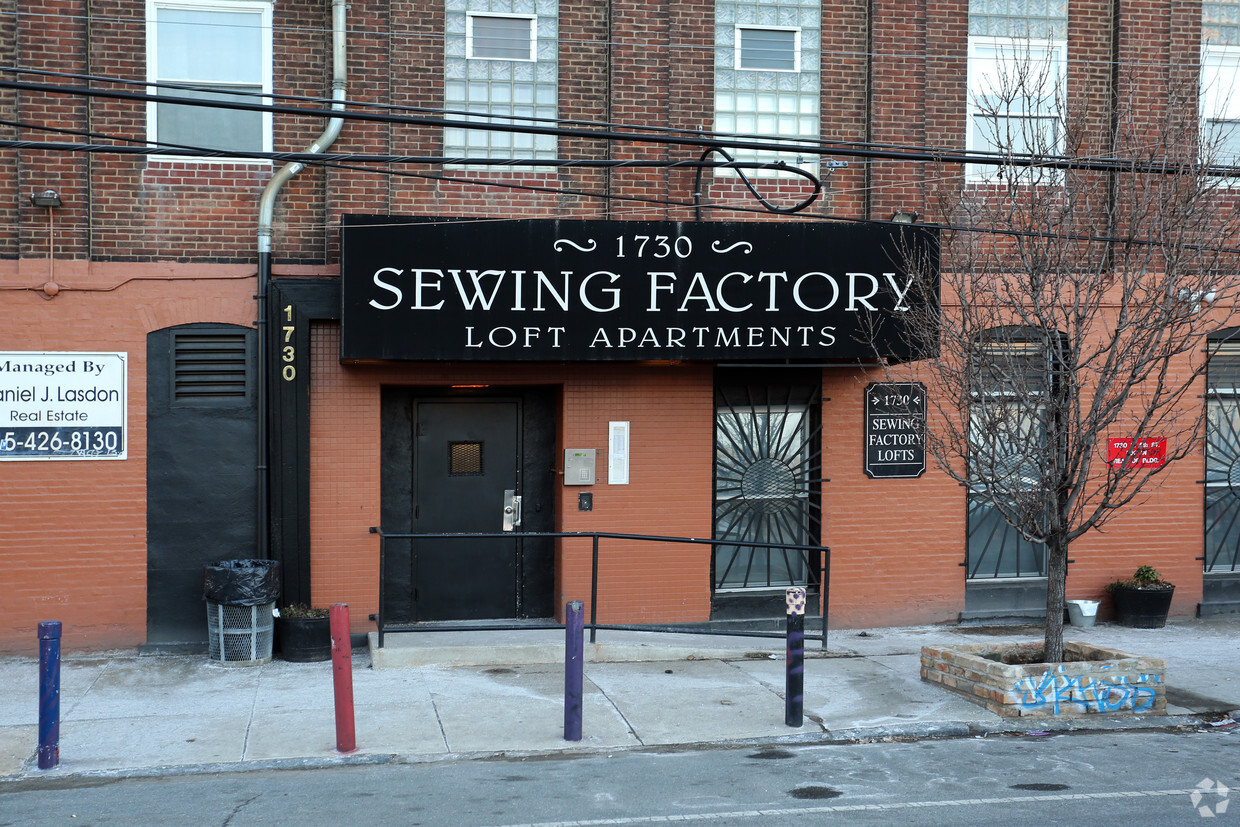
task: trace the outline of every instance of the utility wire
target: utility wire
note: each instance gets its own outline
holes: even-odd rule
[[[1215,177],[1240,177],[1240,166],[1233,165],[1204,167],[1188,162],[1138,162],[1119,158],[1097,157],[1038,156],[1012,153],[985,153],[949,149],[933,150],[903,149],[891,150],[765,140],[670,135],[638,130],[623,132],[603,128],[553,127],[534,124],[499,124],[421,115],[400,115],[382,112],[364,113],[349,110],[305,108],[284,105],[210,100],[134,92],[101,90],[89,88],[6,80],[0,80],[0,88],[84,97],[140,101],[234,110],[442,128],[457,128],[605,141],[616,141],[699,148],[739,149],[779,153],[800,153],[897,161],[1000,166],[1035,167],[1044,169],[1153,174],[1184,174],[1189,172]]]

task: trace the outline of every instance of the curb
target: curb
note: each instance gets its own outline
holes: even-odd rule
[[[0,777],[0,794],[35,789],[71,788],[95,782],[106,783],[134,779],[172,778],[191,775],[311,769],[358,766],[431,764],[446,761],[496,761],[518,759],[549,759],[614,754],[620,752],[676,752],[746,748],[769,749],[781,746],[823,746],[962,738],[1010,737],[1109,732],[1173,731],[1200,727],[1204,715],[1173,715],[1169,716],[1119,716],[1073,720],[1045,718],[1013,722],[1000,721],[993,725],[965,722],[920,723],[897,726],[863,727],[746,739],[611,747],[566,747],[561,749],[520,751],[511,750],[437,754],[374,753],[332,754],[305,757],[83,771],[56,769],[41,771],[28,764],[16,775]]]

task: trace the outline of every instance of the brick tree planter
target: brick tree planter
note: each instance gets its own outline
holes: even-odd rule
[[[957,646],[923,647],[921,655],[921,679],[941,685],[1003,717],[1107,714],[1112,713],[1165,714],[1165,660],[1133,656],[1122,651],[1075,642],[1065,642],[1065,663],[1040,663],[1042,643],[1006,644],[965,644]]]

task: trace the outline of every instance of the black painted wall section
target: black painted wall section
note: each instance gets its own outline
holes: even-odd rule
[[[311,322],[338,319],[340,312],[339,280],[331,278],[274,279],[269,288],[267,325],[272,345],[269,349],[268,382],[270,537],[270,557],[281,562],[284,590],[281,605],[311,602],[310,534],[309,511],[310,483],[309,408],[310,404]]]
[[[256,552],[257,486],[255,459],[257,409],[253,380],[247,398],[231,405],[172,402],[172,354],[174,330],[203,329],[245,331],[248,353],[255,352],[255,333],[252,329],[215,325],[189,325],[152,332],[147,339],[148,382],[147,387],[147,551],[147,637],[148,643],[199,643],[207,640],[206,614],[203,599],[203,566],[219,559],[253,558]]]

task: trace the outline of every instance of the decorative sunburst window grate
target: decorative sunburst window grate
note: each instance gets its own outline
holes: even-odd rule
[[[797,546],[817,544],[821,522],[818,489],[820,481],[820,443],[817,387],[761,386],[728,386],[717,389],[715,431],[715,539]],[[723,542],[715,546],[714,585],[716,591],[805,586],[813,577],[819,562],[800,550],[784,548],[754,548]]]
[[[1239,390],[1229,390],[1214,390],[1209,403],[1206,435],[1205,572],[1240,572],[1240,396],[1232,394]]]

